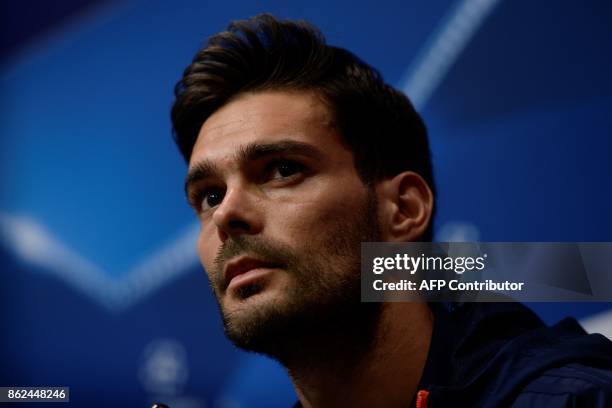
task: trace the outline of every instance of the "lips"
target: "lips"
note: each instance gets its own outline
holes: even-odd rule
[[[238,259],[234,260],[227,263],[224,272],[224,288],[227,288],[232,280],[233,279],[238,276],[246,273],[252,270],[260,268],[276,268],[280,265],[250,257],[241,257]]]

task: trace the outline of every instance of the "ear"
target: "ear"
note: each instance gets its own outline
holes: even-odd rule
[[[424,233],[429,225],[433,209],[433,194],[430,188],[423,178],[416,173],[410,171],[401,173],[392,178],[383,180],[377,184],[376,189],[379,207],[379,215],[381,223],[381,232],[385,241],[392,242],[399,242],[418,241]]]

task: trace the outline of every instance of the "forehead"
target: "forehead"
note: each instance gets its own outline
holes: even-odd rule
[[[230,157],[243,146],[255,143],[272,143],[276,141],[289,139],[310,144],[328,153],[341,150],[347,152],[333,126],[332,115],[322,99],[312,92],[265,91],[267,92],[247,93],[242,95],[225,105],[208,118],[201,128],[190,159],[190,165],[203,159],[212,160]]]

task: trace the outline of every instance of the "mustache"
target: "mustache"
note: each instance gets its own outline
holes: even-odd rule
[[[226,240],[219,248],[214,259],[214,283],[218,288],[224,278],[223,273],[226,263],[237,256],[246,255],[251,256],[266,262],[277,264],[281,267],[287,268],[296,263],[298,257],[289,247],[260,237],[246,236],[237,236]]]

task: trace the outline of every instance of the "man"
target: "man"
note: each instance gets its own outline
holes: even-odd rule
[[[573,319],[547,329],[532,312],[517,304],[492,304],[360,303],[360,243],[367,241],[398,242],[431,240],[435,189],[425,125],[404,94],[387,85],[376,71],[346,50],[326,45],[322,35],[308,23],[278,20],[269,15],[263,15],[232,23],[226,31],[213,36],[188,67],[177,87],[172,117],[176,141],[189,166],[185,189],[202,225],[197,249],[219,304],[227,337],[240,348],[269,355],[287,368],[299,399],[297,406],[328,407],[489,406],[568,406],[612,403],[612,346],[600,335],[587,336]]]

